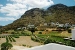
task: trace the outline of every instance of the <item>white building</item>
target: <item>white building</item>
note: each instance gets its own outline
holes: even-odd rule
[[[64,24],[60,24],[56,27],[64,27]]]
[[[47,23],[44,23],[44,26],[47,26]]]
[[[26,27],[30,28],[34,28],[36,26],[33,25],[29,25]]]
[[[13,46],[14,50],[75,50],[75,48],[73,47],[63,45],[52,43],[48,44],[39,46],[31,47],[33,48],[28,48],[20,46],[16,47]]]
[[[35,47],[33,47],[25,50],[75,50],[75,48],[73,47],[63,45],[52,43],[44,45],[43,45]]]
[[[72,39],[75,40],[75,28],[73,29],[72,30]]]

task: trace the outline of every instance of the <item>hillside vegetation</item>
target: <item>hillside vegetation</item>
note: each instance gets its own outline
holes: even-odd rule
[[[12,23],[5,26],[0,29],[3,30],[15,29],[19,27],[24,27],[30,24],[34,24],[35,26],[39,26],[40,24],[45,23],[55,22],[64,23],[62,24],[66,23],[75,24],[75,6],[68,6],[61,4],[55,4],[57,5],[53,5],[48,8],[47,9],[47,10],[36,8],[34,8],[25,12],[21,17],[22,18],[20,18],[16,20]]]

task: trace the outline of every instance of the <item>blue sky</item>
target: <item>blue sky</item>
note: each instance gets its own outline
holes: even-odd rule
[[[0,25],[4,25],[3,26],[11,23],[15,20],[21,17],[21,15],[25,13],[25,11],[26,11],[33,8],[41,8],[48,7],[52,5],[60,3],[64,4],[68,6],[75,6],[75,0],[0,0]]]
[[[75,0],[53,0],[55,4],[61,3],[66,5],[69,6],[75,6]]]

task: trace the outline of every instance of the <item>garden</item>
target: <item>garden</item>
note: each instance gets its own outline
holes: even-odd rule
[[[35,36],[31,36],[31,38],[32,40],[40,42],[44,44],[53,43],[55,43],[63,45],[75,47],[75,41],[67,39],[64,39],[70,37],[72,35],[68,33],[66,37],[65,35],[62,36],[60,32],[56,31],[53,31],[47,34],[42,34],[38,33],[40,34],[35,34]],[[41,33],[42,33],[42,32],[41,31]]]

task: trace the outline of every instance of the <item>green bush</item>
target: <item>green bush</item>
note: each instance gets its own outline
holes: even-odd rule
[[[21,32],[21,35],[28,36],[33,35],[29,32]]]
[[[26,46],[24,43],[22,46]]]
[[[9,36],[10,43],[11,42],[13,42],[11,36]]]
[[[31,36],[31,40],[38,42],[40,42],[39,39],[38,39],[33,36]]]
[[[13,48],[12,44],[5,42],[6,43],[2,43],[1,46],[1,50],[7,50],[11,48],[12,46]]]
[[[71,33],[71,29],[68,29],[68,33]]]
[[[39,32],[39,34],[42,34],[42,32]]]
[[[11,34],[15,34],[15,32],[11,32]]]
[[[16,40],[11,36],[9,36],[10,43],[11,42],[16,42]]]
[[[9,42],[7,35],[6,37],[6,42]]]
[[[16,40],[12,37],[13,42],[16,42]]]
[[[48,38],[44,43],[45,44],[52,43],[52,40]]]
[[[15,35],[17,34],[11,36],[14,36],[12,37],[19,38],[19,35]]]
[[[14,36],[15,38],[19,38],[19,36]]]
[[[2,38],[5,38],[5,36],[2,36]]]
[[[32,32],[32,34],[36,31],[35,28],[29,28],[28,30]]]
[[[75,42],[71,42],[71,46],[74,47],[75,47]]]

